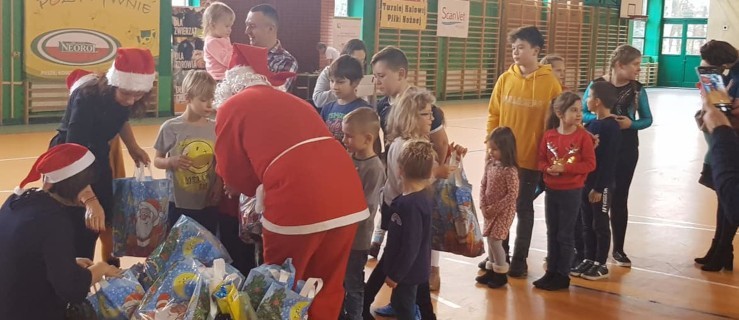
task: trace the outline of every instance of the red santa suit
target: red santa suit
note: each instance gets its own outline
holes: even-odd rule
[[[368,218],[369,214],[359,178],[350,156],[328,130],[321,118],[307,102],[271,87],[279,85],[292,74],[272,74],[267,67],[267,49],[235,44],[231,65],[235,66],[228,71],[219,91],[230,85],[242,85],[246,83],[245,88],[218,105],[216,124],[216,145],[217,171],[227,185],[243,194],[263,198],[263,234],[265,263],[280,264],[287,258],[292,258],[297,272],[296,279],[321,278],[324,282],[323,290],[318,293],[309,311],[309,319],[338,319],[344,297],[343,282],[348,258],[358,223]]]

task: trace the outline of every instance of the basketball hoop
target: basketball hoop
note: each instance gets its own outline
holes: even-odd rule
[[[627,19],[631,20],[646,21],[648,17],[647,15],[628,15]]]

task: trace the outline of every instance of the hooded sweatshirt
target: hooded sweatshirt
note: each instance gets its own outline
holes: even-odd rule
[[[545,127],[550,105],[553,100],[563,92],[559,81],[553,73],[550,65],[540,65],[539,69],[524,77],[518,65],[514,64],[504,73],[499,78],[494,88],[489,105],[489,112],[487,128],[488,136],[495,128],[504,126],[510,128],[514,134],[516,141],[518,163],[521,168],[532,170],[537,170],[537,152]]]

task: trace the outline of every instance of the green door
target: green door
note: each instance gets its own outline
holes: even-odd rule
[[[700,48],[706,41],[707,23],[707,19],[664,19],[661,52],[659,59],[659,74],[658,81],[660,86],[677,87],[694,87],[697,80],[695,69],[700,63]]]

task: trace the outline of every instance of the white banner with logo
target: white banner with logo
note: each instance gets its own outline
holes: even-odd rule
[[[79,68],[97,72],[104,72],[109,68],[116,55],[117,49],[121,47],[131,47],[148,48],[157,61],[159,54],[160,2],[156,0],[114,1],[84,1],[24,0],[25,67],[27,76],[32,80],[62,80],[73,70]]]
[[[469,1],[457,0],[439,0],[438,9],[437,36],[444,37],[468,38],[470,5]]]
[[[341,51],[344,46],[349,40],[356,39],[361,39],[362,19],[354,17],[334,17],[333,22],[333,39],[332,46]]]

